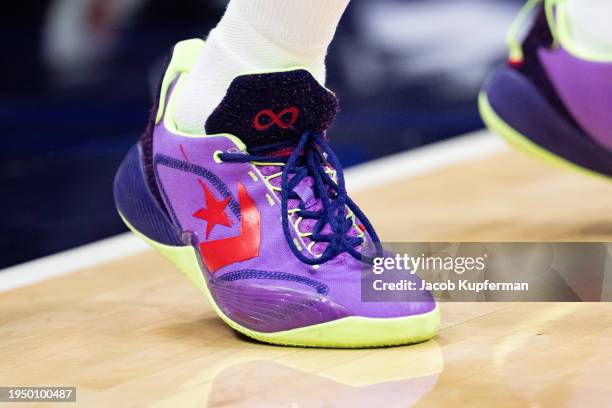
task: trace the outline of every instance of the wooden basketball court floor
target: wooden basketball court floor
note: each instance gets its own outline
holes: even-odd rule
[[[0,354],[0,386],[77,386],[77,406],[109,407],[148,406],[171,407],[228,406],[251,407],[490,406],[503,407],[612,406],[612,303],[443,303],[441,332],[432,340],[413,346],[364,350],[299,349],[259,344],[236,334],[219,320],[201,296],[171,265],[149,249],[125,250],[137,241],[126,235],[112,245],[98,244],[0,272]],[[349,188],[385,241],[612,241],[612,183],[557,169],[505,148],[489,135],[477,136],[363,166],[361,171],[349,170]],[[75,406],[70,403],[50,406]]]

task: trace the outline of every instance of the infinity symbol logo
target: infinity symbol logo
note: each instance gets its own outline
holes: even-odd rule
[[[253,120],[253,127],[259,131],[267,130],[274,124],[283,129],[286,129],[292,126],[297,120],[299,113],[298,107],[290,107],[284,109],[277,114],[272,111],[273,110],[267,109],[263,110],[258,113]],[[261,120],[262,117],[266,117],[271,121],[263,124],[262,125]],[[290,117],[288,122],[284,122],[283,118],[290,113]]]

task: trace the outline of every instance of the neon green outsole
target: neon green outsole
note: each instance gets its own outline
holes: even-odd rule
[[[172,263],[202,292],[218,316],[236,331],[259,341],[280,345],[310,347],[349,348],[363,348],[392,346],[416,343],[428,340],[436,335],[440,320],[440,314],[438,305],[430,312],[420,315],[395,318],[371,318],[355,316],[351,316],[328,322],[290,330],[268,333],[251,330],[231,320],[218,306],[209,291],[200,268],[198,259],[195,249],[190,246],[169,246],[153,241],[136,230],[120,213],[125,224],[136,234]]]
[[[521,151],[561,168],[568,169],[596,178],[610,180],[610,177],[582,167],[554,154],[543,148],[515,130],[501,118],[497,114],[492,107],[485,92],[479,93],[479,108],[481,116],[487,127],[492,131],[500,135],[511,145]]]

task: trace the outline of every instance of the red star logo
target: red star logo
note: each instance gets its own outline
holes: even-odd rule
[[[227,227],[231,226],[231,222],[225,213],[225,209],[232,197],[228,197],[218,202],[213,195],[209,191],[201,179],[197,179],[204,191],[206,207],[199,210],[192,214],[195,217],[207,221],[206,230],[206,239],[208,239],[210,233],[215,226],[219,224]]]
[[[233,263],[243,261],[257,257],[259,253],[261,233],[261,216],[254,202],[249,195],[245,186],[239,181],[237,188],[238,203],[240,207],[240,233],[238,236],[210,241],[200,243],[200,253],[207,269],[213,273],[224,267]]]

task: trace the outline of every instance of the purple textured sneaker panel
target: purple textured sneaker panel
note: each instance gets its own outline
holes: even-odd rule
[[[204,271],[212,293],[221,308],[232,318],[248,327],[263,331],[278,331],[333,320],[350,315],[379,318],[402,317],[426,313],[435,309],[435,303],[428,293],[424,298],[430,301],[416,302],[361,302],[361,273],[363,265],[357,260],[348,256],[341,256],[316,268],[302,263],[293,255],[283,232],[279,203],[271,204],[267,196],[273,195],[249,163],[219,163],[215,161],[215,151],[227,152],[238,148],[231,138],[220,135],[193,137],[173,133],[166,128],[163,120],[154,128],[153,147],[155,173],[165,204],[174,221],[182,231],[191,234],[193,244],[198,249],[200,244],[239,236],[241,211],[238,189],[242,185],[255,206],[260,218],[260,243],[257,256],[223,266],[212,274]],[[214,197],[214,202],[228,201],[223,211],[230,225],[216,224],[206,237],[207,222],[193,215],[206,206],[205,188]],[[310,280],[320,282],[327,288],[325,292],[319,292],[309,284]],[[293,311],[290,319],[281,311],[289,305]],[[240,273],[237,279],[223,280],[232,273]],[[251,175],[256,175],[256,182]]]
[[[557,92],[565,105],[583,129],[598,143],[612,151],[612,62],[594,62],[579,58],[571,54],[561,46],[553,50],[539,49],[539,57]]]
[[[291,288],[284,284],[287,280],[281,279],[273,280],[275,274],[267,273],[270,278],[245,280],[234,280],[212,279],[208,285],[220,307],[227,316],[241,325],[263,332],[272,332],[285,330],[322,323],[352,315],[346,308],[333,301],[330,297],[315,291],[305,285],[301,288]]]
[[[533,142],[554,154],[585,168],[607,175],[612,175],[612,154],[589,138],[583,130],[577,128],[553,107],[536,86],[526,77],[516,70],[502,65],[489,76],[484,86],[488,100],[496,114],[515,130]]]

